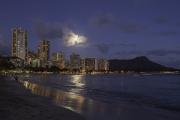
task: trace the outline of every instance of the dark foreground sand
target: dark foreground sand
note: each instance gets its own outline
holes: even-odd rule
[[[7,78],[3,77],[0,76],[0,120],[84,120],[84,118],[78,114],[75,113],[64,108],[57,107],[50,103],[49,99],[44,97],[36,96],[30,93],[31,92],[23,88],[19,83],[15,81],[9,80]]]

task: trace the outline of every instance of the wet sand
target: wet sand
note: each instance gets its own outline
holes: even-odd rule
[[[58,107],[54,105],[50,102],[49,98],[37,96],[32,94],[29,90],[24,89],[24,87],[14,80],[8,80],[9,78],[4,77],[0,77],[0,120],[84,120],[84,118],[80,115],[64,108]]]

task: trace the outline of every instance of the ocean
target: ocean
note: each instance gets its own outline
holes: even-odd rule
[[[47,75],[26,75],[20,76],[20,80],[22,80],[24,85],[26,89],[30,89],[32,93],[37,95],[44,96],[50,98],[55,105],[63,107],[78,113],[84,116],[88,120],[146,120],[180,120],[180,75],[159,75],[161,74],[153,75],[150,74],[144,75],[133,74],[129,75],[111,74],[103,75],[68,75],[52,74]]]

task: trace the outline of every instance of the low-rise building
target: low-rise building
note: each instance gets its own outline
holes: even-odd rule
[[[22,59],[18,57],[1,57],[0,60],[2,61],[6,61],[12,63],[15,68],[22,68],[26,65],[24,63],[26,62]]]
[[[28,66],[33,67],[40,67],[40,60],[38,56],[39,55],[33,52],[29,51],[28,54],[28,59],[27,63],[28,61]]]

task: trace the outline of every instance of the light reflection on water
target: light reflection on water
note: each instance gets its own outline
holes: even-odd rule
[[[179,120],[180,115],[170,111],[166,111],[159,109],[164,107],[167,109],[174,110],[179,103],[179,99],[178,95],[179,91],[179,76],[118,76],[120,75],[114,76],[100,76],[66,75],[48,75],[44,76],[40,75],[36,76],[30,75],[32,76],[23,77],[19,80],[23,80],[21,82],[26,88],[31,90],[33,94],[44,96],[52,98],[52,101],[55,105],[64,107],[81,114],[87,118],[87,120],[97,120],[101,119],[106,120],[132,120],[136,119],[157,120]],[[165,104],[169,102],[175,105],[175,107],[170,104]],[[165,107],[170,105],[171,106],[167,108]]]
[[[82,114],[90,120],[93,119],[98,119],[103,118],[108,111],[109,111],[110,114],[105,116],[107,119],[115,117],[114,115],[116,114],[117,116],[122,111],[121,108],[111,109],[112,108],[103,104],[105,103],[103,103],[89,99],[71,92],[65,92],[61,90],[37,84],[29,82],[30,81],[20,81],[26,89],[30,89],[32,93],[36,95],[48,97],[52,98],[53,103],[58,106],[61,106],[65,108],[69,109],[78,113]],[[78,77],[73,80],[75,82],[79,81],[79,77]],[[94,116],[94,115],[98,113],[99,113],[98,115]],[[83,84],[79,84],[77,85],[81,85]]]
[[[77,112],[81,113],[82,106],[84,102],[85,98],[81,96],[74,94],[76,93],[68,92],[64,92],[60,90],[48,87],[47,87],[33,83],[31,83],[27,81],[23,81],[23,84],[26,88],[31,90],[33,94],[41,96],[50,97],[51,97],[53,101],[56,105],[63,106],[69,109],[74,110]]]
[[[76,89],[79,88],[84,88],[85,86],[84,75],[73,75],[72,77],[71,75],[70,81],[75,88],[76,86],[75,90],[74,88],[71,88],[69,91],[71,92],[80,93],[80,90],[82,89]]]

